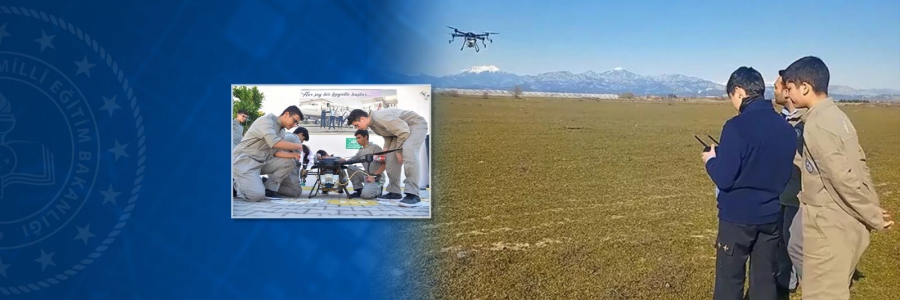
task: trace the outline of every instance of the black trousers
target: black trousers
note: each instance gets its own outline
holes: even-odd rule
[[[781,215],[778,224],[781,235],[781,240],[779,244],[776,275],[776,280],[779,288],[787,290],[789,287],[791,279],[793,264],[787,249],[788,243],[791,239],[790,228],[792,224],[794,216],[798,213],[799,207],[781,205]]]
[[[718,228],[715,284],[714,293],[714,300],[739,300],[744,299],[744,287],[747,262],[749,258],[750,272],[750,284],[748,296],[750,300],[762,299],[769,300],[778,298],[775,275],[778,251],[781,234],[777,222],[760,225],[747,225],[731,223],[720,219]]]

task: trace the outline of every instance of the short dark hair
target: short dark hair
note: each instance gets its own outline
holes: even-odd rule
[[[369,136],[368,130],[364,130],[360,129],[361,130],[357,130],[354,134],[354,136],[360,135],[361,136],[368,138]]]
[[[308,148],[306,144],[302,145],[303,159],[303,164],[308,164],[309,162],[309,158],[308,158],[310,151],[309,146]]]
[[[765,84],[762,75],[756,70],[751,67],[742,66],[732,73],[726,85],[726,91],[728,95],[733,95],[737,87],[744,89],[747,94],[747,99],[763,96],[765,92]]]
[[[329,154],[325,151],[323,150],[319,150],[315,153],[323,156],[327,156]]]
[[[309,134],[308,130],[304,127],[298,127],[292,132],[295,134],[302,134],[304,142],[305,141],[309,141]]]
[[[347,118],[347,125],[351,125],[352,127],[352,123],[358,121],[360,117],[369,117],[368,113],[361,109],[353,109],[355,110],[351,111]]]
[[[237,114],[247,114],[247,115],[249,114],[245,111],[247,110],[242,109],[240,110],[239,111],[238,109]]]
[[[299,120],[302,121],[304,120],[304,117],[302,113],[298,107],[294,105],[288,107],[283,111],[282,115],[284,115],[284,113],[290,113],[290,115],[299,115]]]
[[[806,83],[813,87],[813,91],[817,94],[827,95],[830,76],[828,68],[824,62],[820,58],[813,56],[807,56],[797,60],[787,67],[783,76],[784,83],[793,83],[797,85]]]

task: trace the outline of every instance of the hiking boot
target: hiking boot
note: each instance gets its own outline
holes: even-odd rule
[[[386,201],[398,201],[402,199],[404,197],[403,196],[397,193],[389,193],[381,196],[377,197],[377,200]]]
[[[399,202],[399,206],[402,207],[417,207],[422,205],[422,203],[419,197],[419,196],[407,193],[405,197]]]

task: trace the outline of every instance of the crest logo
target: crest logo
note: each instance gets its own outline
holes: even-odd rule
[[[120,233],[135,206],[142,183],[146,150],[142,117],[131,87],[122,70],[98,41],[74,25],[47,13],[28,8],[0,6],[0,65],[0,161],[0,293],[6,295],[34,293],[63,282],[88,267],[105,252]]]

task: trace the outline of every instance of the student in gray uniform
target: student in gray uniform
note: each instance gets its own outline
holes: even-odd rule
[[[362,130],[372,129],[372,131],[385,139],[384,150],[403,149],[392,154],[385,155],[385,161],[389,183],[386,189],[388,193],[379,197],[378,200],[389,201],[400,200],[399,207],[413,207],[420,206],[419,189],[420,171],[419,152],[428,134],[428,125],[425,119],[413,111],[396,108],[388,108],[372,112],[371,116],[361,109],[354,109],[347,118],[347,124]],[[405,197],[401,196],[401,190],[399,181],[401,165],[405,173],[404,187]]]
[[[301,187],[305,186],[306,180],[307,175],[308,177],[308,171],[311,166],[313,161],[313,154],[310,149],[305,143],[309,141],[309,134],[308,130],[304,127],[298,127],[294,132],[303,143],[301,152],[301,165],[299,173],[300,173],[300,181]]]
[[[302,168],[298,161],[302,160],[303,155],[302,150],[279,150],[275,153],[282,152],[290,154],[290,157],[276,157],[272,159],[275,166],[280,168],[284,165],[284,168],[290,167],[291,169],[287,177],[277,185],[277,192],[282,195],[290,197],[299,197],[302,193],[302,187],[300,183],[300,173]],[[301,144],[308,132],[304,127],[298,127],[291,133],[285,133],[284,140],[296,144]],[[269,190],[270,185],[274,188],[274,182],[267,180],[265,184]],[[294,158],[294,154],[299,154],[299,157]]]
[[[349,198],[358,198],[371,199],[380,196],[383,188],[384,180],[382,175],[387,167],[381,162],[374,161],[370,163],[362,163],[363,168],[353,165],[348,166],[347,170],[354,189],[354,193],[349,195]],[[362,158],[365,155],[383,151],[381,147],[368,141],[369,135],[368,130],[357,130],[355,133],[356,141],[361,146],[356,155],[349,160]],[[341,160],[346,162],[346,159]]]
[[[302,150],[301,144],[284,140],[285,129],[295,127],[304,117],[297,106],[290,106],[279,116],[270,113],[263,116],[253,122],[240,143],[232,151],[232,168],[236,193],[238,198],[243,198],[254,202],[263,200],[267,197],[278,198],[278,191],[282,182],[289,176],[294,166],[281,163],[275,157],[299,159],[301,154],[276,151],[277,150]],[[260,175],[267,175],[268,179],[265,183],[261,180]]]
[[[243,136],[243,123],[247,121],[248,115],[245,110],[239,110],[236,115],[236,117],[232,122],[232,149],[240,142]]]

